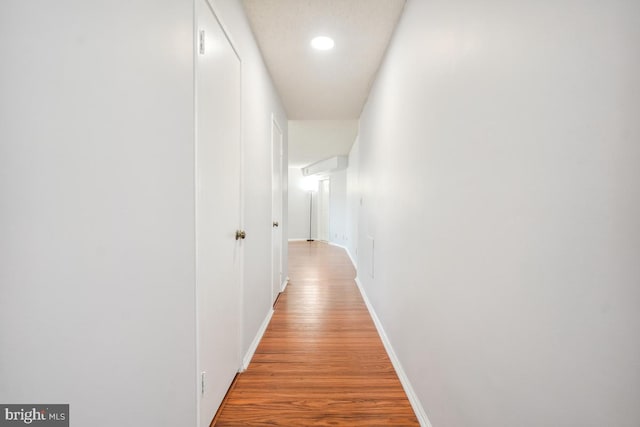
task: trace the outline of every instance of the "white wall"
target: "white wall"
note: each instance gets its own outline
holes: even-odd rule
[[[441,0],[409,1],[361,118],[359,180],[363,202],[359,233],[360,278],[398,356],[434,427],[589,426],[640,426],[640,190],[640,48],[640,3],[631,0],[527,2]],[[362,272],[372,255],[362,249],[369,236],[375,238],[375,278]]]
[[[65,0],[51,4],[6,0],[0,6],[0,179],[0,401],[7,403],[70,403],[72,425],[174,426],[196,424],[194,182],[193,3],[178,0],[102,3]],[[220,0],[212,2],[243,59],[243,119],[245,208],[243,353],[247,350],[270,308],[271,192],[270,119],[274,112],[286,136],[287,120],[259,54],[238,0]]]
[[[196,421],[194,280],[193,4],[182,1],[93,2],[64,0],[53,3],[7,0],[0,2],[0,204],[0,401],[7,403],[70,403],[72,426],[194,426]]]
[[[297,167],[288,167],[288,216],[289,220],[288,239],[309,239],[309,192],[303,189],[302,184],[304,178],[301,169]],[[317,229],[316,222],[317,212],[313,212],[312,225],[312,238],[317,239]],[[313,198],[313,202],[317,207],[317,192],[315,192]]]
[[[329,217],[330,231],[329,241],[336,244],[346,247],[347,239],[347,232],[346,228],[347,222],[347,170],[342,170],[331,173],[330,180],[330,213]]]
[[[248,350],[268,312],[272,308],[271,287],[271,268],[272,204],[271,185],[272,172],[271,165],[271,114],[273,113],[283,132],[285,153],[283,164],[287,164],[287,130],[288,120],[267,71],[240,2],[236,0],[214,0],[214,4],[239,51],[242,61],[244,170],[244,228],[247,234],[244,244],[243,354]],[[283,216],[283,276],[287,275],[287,237],[288,218]],[[286,185],[284,189],[284,200],[287,200]],[[288,179],[285,170],[284,183]]]
[[[358,183],[359,171],[359,139],[356,139],[349,154],[349,161],[347,170],[346,183],[346,246],[352,260],[357,263],[358,247],[358,229],[360,210],[360,192]]]

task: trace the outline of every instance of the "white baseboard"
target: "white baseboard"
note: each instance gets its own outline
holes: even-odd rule
[[[286,277],[282,284],[281,283],[280,292],[284,292],[287,286],[289,281],[289,277]]]
[[[350,252],[348,247],[335,243],[331,242],[327,242],[331,245],[334,246],[339,247],[345,250],[351,261],[354,267],[357,271],[357,264],[354,258]]]
[[[305,238],[291,238],[287,240],[289,241],[287,242],[292,242],[307,241],[307,239]]]
[[[240,372],[244,372],[248,368],[250,363],[257,348],[265,332],[274,313],[273,307],[272,309],[271,307],[257,333],[246,354],[243,359],[243,363]]]
[[[413,389],[407,376],[399,360],[396,355],[394,350],[375,311],[368,298],[360,281],[357,277],[355,280],[369,312],[372,318],[389,357],[395,369],[401,383],[419,422],[422,427],[432,427],[424,409]]]

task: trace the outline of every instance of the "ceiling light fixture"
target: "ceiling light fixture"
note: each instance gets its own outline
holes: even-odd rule
[[[311,40],[311,45],[314,49],[319,50],[328,50],[333,49],[333,48],[335,44],[333,39],[329,37],[323,36],[318,36]]]

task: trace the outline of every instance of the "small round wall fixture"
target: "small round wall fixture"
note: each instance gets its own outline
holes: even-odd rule
[[[313,38],[311,41],[311,45],[314,49],[319,50],[332,50],[335,45],[335,43],[333,39],[329,37],[325,36],[320,36]]]

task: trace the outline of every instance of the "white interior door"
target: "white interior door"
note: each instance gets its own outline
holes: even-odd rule
[[[196,145],[196,265],[198,344],[199,426],[208,426],[240,366],[240,333],[241,240],[236,240],[236,231],[241,229],[241,123],[240,60],[206,0],[198,0],[198,25],[196,111],[197,130]]]
[[[275,119],[275,117],[272,117],[272,278],[271,285],[272,301],[274,303],[281,289],[283,281],[282,272],[282,220],[283,204],[282,181],[283,136],[281,129]]]

